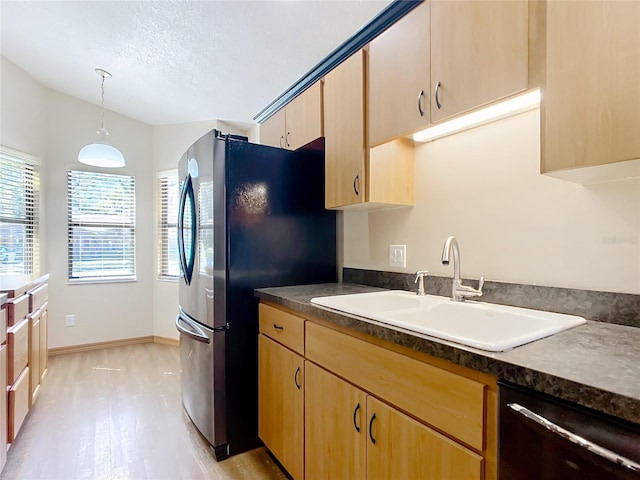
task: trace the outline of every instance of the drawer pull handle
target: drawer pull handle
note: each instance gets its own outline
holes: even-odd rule
[[[296,370],[294,377],[294,382],[296,386],[297,390],[298,389],[302,388],[298,381],[298,376],[301,370],[301,369],[299,366]]]
[[[358,403],[354,410],[353,417],[353,422],[355,429],[358,433],[360,432],[360,428],[357,424],[357,414],[360,408],[360,404]]]
[[[442,82],[438,81],[435,87],[434,92],[434,98],[436,105],[438,109],[441,109],[442,105],[439,98],[439,92],[441,85],[441,83]]]
[[[424,115],[424,111],[422,105],[422,100],[424,95],[424,91],[422,90],[421,90],[418,96],[418,99],[417,104],[419,113],[422,118]]]
[[[509,403],[508,407],[528,419],[550,431],[586,449],[595,454],[623,467],[635,472],[640,472],[640,464],[635,462],[608,449],[594,443],[582,437],[559,426],[545,418],[516,403]]]
[[[283,331],[284,329],[284,327],[275,323],[274,322],[273,327],[277,330]]]
[[[369,433],[370,439],[373,444],[376,444],[376,439],[373,437],[372,432],[372,426],[374,421],[376,417],[376,414],[374,413],[371,418],[369,424]]]

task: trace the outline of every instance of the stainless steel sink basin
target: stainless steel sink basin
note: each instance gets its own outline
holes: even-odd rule
[[[360,294],[313,298],[311,302],[318,305],[372,319],[407,330],[436,337],[488,351],[504,351],[551,335],[586,322],[584,318],[576,316],[480,302],[452,302],[449,298],[429,295],[420,296],[404,291],[386,291]]]

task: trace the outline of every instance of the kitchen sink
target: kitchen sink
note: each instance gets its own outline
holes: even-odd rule
[[[411,292],[399,291],[386,291],[357,294],[314,298],[310,301],[317,305],[379,321],[399,328],[440,338],[487,351],[504,351],[554,334],[587,322],[584,318],[577,316],[473,301],[453,302],[450,298],[430,295],[419,296]]]

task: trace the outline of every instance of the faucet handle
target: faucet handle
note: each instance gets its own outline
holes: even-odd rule
[[[484,274],[482,274],[479,280],[478,291],[481,292],[482,292],[482,290],[485,280]]]
[[[429,272],[426,270],[418,270],[416,273],[416,277],[414,281],[414,283],[417,283],[419,279],[423,277],[428,275]]]
[[[416,273],[416,277],[414,281],[414,283],[418,283],[418,288],[417,295],[421,296],[425,295],[424,281],[424,277],[428,275],[429,272],[425,270],[418,270]]]

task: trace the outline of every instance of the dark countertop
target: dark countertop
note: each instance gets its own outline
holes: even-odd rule
[[[9,298],[15,298],[23,294],[32,289],[35,286],[47,282],[49,278],[49,274],[44,275],[39,277],[35,277],[31,275],[8,275],[0,276],[0,293],[6,293]]]
[[[321,308],[309,302],[314,297],[379,291],[384,289],[354,284],[323,284],[299,286],[256,289],[256,295],[260,300],[269,301],[311,316],[332,322],[345,327],[462,365],[538,391],[640,424],[640,328],[590,321],[585,324],[505,352],[487,352],[389,326],[370,320]]]

